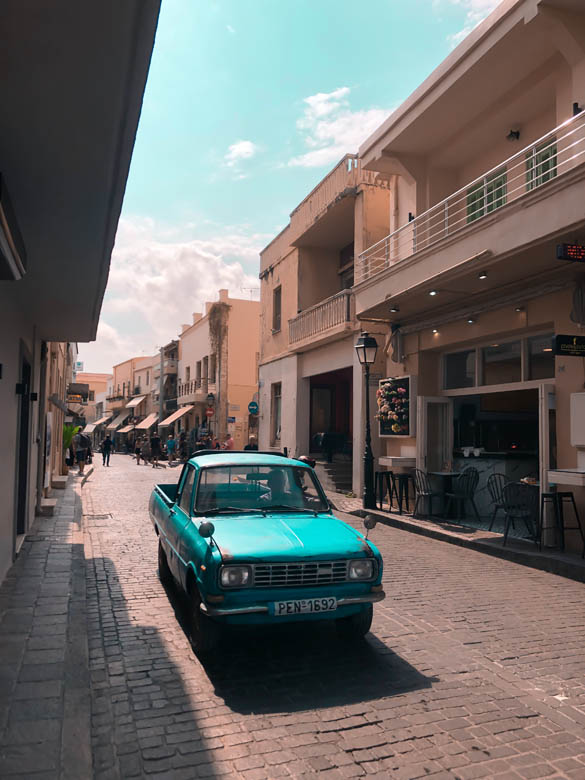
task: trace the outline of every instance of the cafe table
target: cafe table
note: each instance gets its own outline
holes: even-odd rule
[[[446,494],[452,492],[453,486],[453,479],[459,476],[461,472],[455,471],[444,470],[442,471],[438,471],[428,472],[432,476],[439,477],[441,480],[441,491],[443,498],[443,517],[446,507]]]

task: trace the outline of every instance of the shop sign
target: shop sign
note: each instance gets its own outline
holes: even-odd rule
[[[229,423],[234,424],[236,420],[237,419],[233,416],[228,416],[227,420],[228,422]]]
[[[557,259],[570,261],[585,262],[585,245],[564,243],[557,245]]]
[[[561,335],[556,335],[554,339],[554,355],[565,356],[585,357],[585,336]]]

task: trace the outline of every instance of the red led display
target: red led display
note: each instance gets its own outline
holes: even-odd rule
[[[557,259],[567,260],[572,261],[585,262],[585,245],[573,244],[559,244],[557,247]]]

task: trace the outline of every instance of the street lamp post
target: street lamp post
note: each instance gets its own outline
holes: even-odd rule
[[[364,468],[363,509],[376,509],[374,479],[374,459],[371,444],[370,411],[369,400],[369,366],[375,362],[377,350],[377,341],[367,333],[362,332],[355,346],[360,364],[365,367],[365,398],[366,404],[365,408],[366,414],[365,445],[363,460]]]

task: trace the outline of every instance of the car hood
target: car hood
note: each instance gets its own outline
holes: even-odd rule
[[[213,538],[219,549],[224,561],[239,560],[265,561],[296,560],[300,558],[327,559],[372,556],[373,551],[362,535],[345,523],[329,514],[312,515],[300,513],[278,513],[263,516],[246,514],[217,517],[212,518],[215,528]]]

